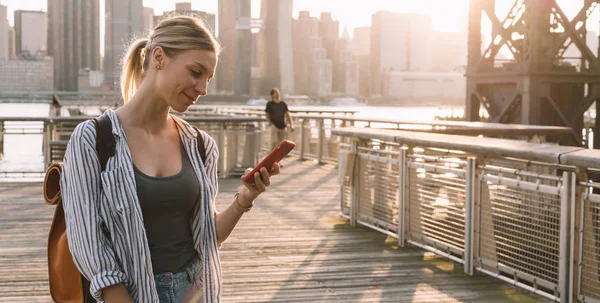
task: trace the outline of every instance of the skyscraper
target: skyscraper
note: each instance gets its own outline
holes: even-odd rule
[[[432,56],[433,46],[432,38],[433,32],[430,18],[425,15],[392,13],[385,11],[379,11],[372,15],[371,42],[371,65],[372,93],[380,95],[383,91],[382,87],[384,74],[391,71],[430,71],[432,66]]]
[[[16,55],[33,56],[40,52],[47,52],[46,42],[47,44],[47,32],[46,13],[41,11],[16,10],[14,13],[14,24],[15,32],[16,50]]]
[[[128,42],[135,38],[135,34],[140,35],[144,29],[142,12],[143,12],[142,0],[105,0],[105,53],[104,63],[105,83],[114,90],[118,90],[120,86],[119,82],[121,70],[120,62],[125,53]]]
[[[9,25],[7,17],[7,7],[3,5],[0,5],[0,41],[4,41],[0,45],[0,61],[7,60],[9,59]]]
[[[358,96],[359,70],[359,62],[353,60],[351,41],[347,30],[345,27],[343,36],[336,41],[333,68],[334,66],[333,75],[333,85],[332,87],[335,92],[341,93],[347,96]]]
[[[217,73],[217,90],[230,93],[235,92],[241,94],[248,94],[250,89],[250,75],[252,60],[252,34],[249,28],[238,28],[237,24],[241,21],[247,21],[247,25],[250,25],[251,11],[250,0],[219,0],[219,6],[218,10],[219,18],[219,34],[218,38],[223,46]]]
[[[48,9],[47,48],[48,54],[54,58],[54,85],[56,90],[78,91],[78,77],[80,69],[98,70],[100,66],[100,39],[99,0],[48,0]]]
[[[335,49],[337,41],[339,37],[339,21],[333,20],[331,12],[322,12],[320,16],[319,23],[319,33],[323,41],[323,45],[327,52],[327,59],[335,61],[335,55],[336,51]]]
[[[298,19],[293,21],[293,32],[294,66],[295,92],[300,94],[317,95],[317,90],[312,81],[317,78],[314,64],[308,64],[313,58],[313,49],[322,48],[322,40],[319,34],[319,20],[314,17],[311,17],[309,11],[300,11]]]
[[[371,70],[370,62],[371,58],[371,27],[358,27],[354,29],[354,33],[353,37],[354,47],[353,52],[354,60],[358,61],[359,67],[359,90],[358,92],[359,96],[366,96],[370,95],[371,80],[370,76]]]
[[[8,59],[13,61],[16,57],[16,42],[15,31],[13,27],[9,26],[8,35]]]
[[[192,9],[192,3],[190,2],[177,2],[176,5],[176,11],[191,11]]]
[[[371,52],[370,43],[371,45],[371,27],[354,27],[353,42],[354,46],[353,48],[354,52],[353,54],[357,56],[369,56]]]
[[[154,18],[154,9],[149,7],[144,7],[143,10],[143,29],[144,33],[147,33],[153,30],[155,25]]]
[[[163,16],[155,16],[154,21],[155,25],[159,23],[162,19],[169,16],[173,14],[190,15],[202,19],[205,24],[214,36],[215,32],[216,24],[216,18],[215,14],[211,14],[203,11],[193,10],[192,7],[191,2],[179,2],[175,3],[176,7],[175,11],[168,11],[163,13]]]
[[[293,0],[262,0],[261,5],[261,17],[265,23],[265,29],[260,32],[260,37],[258,43],[258,50],[261,55],[260,64],[263,83],[263,90],[268,93],[271,88],[276,87],[280,88],[282,94],[289,93],[294,93],[294,71],[292,41],[292,18]]]

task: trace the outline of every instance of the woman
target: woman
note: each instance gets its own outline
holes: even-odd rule
[[[265,169],[254,175],[256,185],[244,183],[245,187],[235,196],[230,206],[220,213],[215,210],[215,199],[217,192],[217,163],[219,155],[214,140],[204,132],[200,132],[205,143],[206,159],[204,164],[199,154],[195,130],[184,121],[168,114],[170,108],[182,113],[200,97],[206,95],[207,86],[215,71],[220,47],[205,26],[194,17],[174,16],[159,23],[149,38],[135,41],[130,47],[124,60],[121,83],[125,105],[115,111],[109,110],[104,114],[110,118],[117,148],[102,172],[95,148],[96,127],[90,122],[81,123],[73,132],[65,157],[61,182],[70,250],[79,269],[90,282],[90,291],[98,302],[219,302],[221,289],[221,272],[218,248],[229,235],[243,214],[252,208],[253,202],[270,185],[270,175],[279,174],[279,165],[269,174]]]

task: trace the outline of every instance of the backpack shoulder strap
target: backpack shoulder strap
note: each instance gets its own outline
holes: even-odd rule
[[[116,142],[114,137],[112,133],[112,124],[110,118],[106,115],[101,115],[101,116],[92,120],[94,122],[96,129],[96,150],[98,154],[101,166],[101,171],[105,170],[109,158],[114,156],[116,148]]]
[[[197,139],[198,151],[204,164],[206,163],[206,157],[207,159],[206,152],[203,137],[200,130],[195,126],[193,126],[193,127],[197,134]]]

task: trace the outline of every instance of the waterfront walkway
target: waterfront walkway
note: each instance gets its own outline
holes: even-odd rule
[[[372,230],[351,226],[338,216],[340,199],[336,168],[288,159],[281,175],[276,177],[271,187],[257,203],[254,209],[245,216],[221,251],[224,276],[223,302],[505,302],[546,302],[539,297],[488,276],[476,273],[474,278],[464,274],[462,266],[417,248],[398,248],[395,240]],[[51,302],[48,293],[45,247],[47,232],[54,208],[43,204],[40,183],[0,183],[0,302]],[[218,208],[222,209],[231,202],[239,186],[239,179],[220,180],[220,193],[218,197]]]

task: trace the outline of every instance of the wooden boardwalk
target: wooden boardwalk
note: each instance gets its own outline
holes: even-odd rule
[[[224,275],[224,287],[223,302],[546,302],[539,297],[495,279],[481,274],[471,277],[464,274],[462,266],[416,248],[398,248],[395,240],[368,229],[350,226],[338,217],[339,189],[337,182],[337,172],[334,168],[318,166],[313,163],[287,160],[281,176],[276,177],[274,184],[251,212],[247,214],[221,250]],[[43,203],[40,183],[0,184],[0,302],[50,302],[47,281],[45,246],[47,232],[54,208]],[[221,180],[218,201],[219,209],[230,203],[239,185],[239,179]]]

